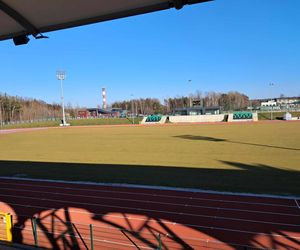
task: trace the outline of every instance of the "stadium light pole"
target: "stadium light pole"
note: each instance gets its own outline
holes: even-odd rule
[[[3,125],[2,122],[3,124],[2,111],[2,103],[0,99],[0,128],[1,130]]]
[[[63,84],[63,80],[65,80],[66,76],[65,71],[61,71],[61,70],[56,72],[57,79],[60,81],[61,85],[61,101],[63,116],[63,121],[62,126],[66,126],[65,112],[64,107],[64,101]]]
[[[190,109],[192,106],[192,98],[190,93],[189,95],[189,103]],[[193,80],[188,80],[188,84],[190,85],[192,81]]]
[[[132,94],[131,93],[132,101],[132,111],[133,123],[134,125],[134,103],[133,99],[134,95]]]
[[[271,103],[272,101],[272,88],[274,85],[274,83],[269,83],[270,89],[270,93],[271,97],[270,95],[271,99]],[[273,120],[273,105],[271,105],[271,112],[270,119]]]

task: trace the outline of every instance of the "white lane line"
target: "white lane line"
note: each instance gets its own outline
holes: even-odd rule
[[[247,219],[242,219],[230,217],[218,216],[207,215],[188,213],[174,211],[170,211],[154,209],[150,209],[134,207],[127,206],[111,205],[109,204],[107,205],[90,203],[86,202],[79,202],[64,200],[49,199],[45,198],[40,198],[26,197],[27,200],[36,200],[50,202],[62,203],[75,204],[78,206],[80,205],[88,207],[88,206],[93,207],[115,208],[118,209],[125,209],[133,211],[145,212],[149,212],[153,213],[154,212],[158,213],[175,215],[180,216],[187,216],[199,218],[206,218],[218,220],[224,220],[239,221],[244,222],[259,223],[264,224],[277,225],[293,227],[300,227],[300,224],[290,224],[274,222],[264,221],[251,220]],[[20,198],[19,196],[7,195],[1,194],[1,197],[5,197],[7,196],[9,197]],[[26,206],[28,205],[23,204]]]
[[[112,197],[96,196],[92,196],[73,194],[54,192],[46,192],[30,190],[22,189],[22,190],[10,188],[1,188],[0,186],[0,190],[18,191],[23,192],[34,193],[43,194],[60,195],[72,197],[79,197],[96,199],[98,201],[93,203],[96,205],[100,199],[103,200],[112,200],[125,201],[143,203],[153,204],[168,205],[178,207],[182,207],[195,208],[210,209],[214,211],[216,210],[219,211],[235,211],[239,212],[256,213],[265,214],[286,216],[299,217],[300,215],[285,213],[267,211],[263,211],[243,209],[233,208],[229,208],[218,206],[197,205],[193,205],[181,203],[176,203],[164,202],[154,201],[139,199],[134,199],[120,198]],[[35,198],[28,195],[28,196],[25,197],[33,198]],[[6,193],[6,198],[10,196]],[[12,196],[16,198],[16,194]],[[24,196],[18,196],[21,198]]]
[[[175,198],[178,199],[190,199],[198,201],[202,200],[203,201],[209,201],[225,203],[245,204],[252,205],[272,206],[275,207],[295,207],[295,206],[279,204],[260,202],[248,202],[246,201],[228,200],[212,198],[205,198],[186,196],[180,196],[159,194],[153,193],[155,194],[140,192],[136,193],[136,192],[121,191],[115,190],[98,190],[83,188],[78,188],[68,187],[56,186],[42,185],[18,184],[14,182],[15,183],[9,183],[9,185],[25,186],[30,187],[37,187],[44,188],[59,189],[63,190],[80,191],[90,191],[94,193],[96,192],[109,193],[128,194],[136,196],[137,195],[143,195],[153,197]],[[109,185],[105,187],[110,187]],[[67,183],[65,184],[69,184],[71,183]],[[0,179],[2,179],[1,176]]]
[[[11,177],[7,177],[1,176],[0,179],[7,180],[31,181],[34,182],[57,183],[68,184],[96,186],[109,187],[126,188],[145,189],[149,190],[168,191],[176,191],[188,193],[196,193],[212,194],[230,196],[236,196],[260,198],[271,198],[287,200],[294,199],[300,199],[300,196],[281,195],[261,194],[244,193],[234,192],[226,192],[210,190],[206,190],[193,188],[183,188],[171,187],[159,186],[139,185],[135,184],[115,183],[102,183],[98,182],[80,181],[73,181],[55,180],[47,179],[31,178]]]

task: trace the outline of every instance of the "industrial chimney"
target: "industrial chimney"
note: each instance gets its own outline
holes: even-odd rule
[[[102,103],[102,108],[105,109],[107,108],[106,97],[106,89],[104,88],[102,88],[102,99],[103,105]]]

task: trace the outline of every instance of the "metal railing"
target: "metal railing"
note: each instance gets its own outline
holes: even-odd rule
[[[32,234],[33,240],[33,245],[36,247],[42,247],[48,249],[83,249],[87,250],[108,249],[121,249],[156,250],[172,249],[177,250],[184,248],[185,249],[206,249],[223,250],[231,248],[229,247],[239,250],[273,250],[269,248],[258,248],[253,246],[231,243],[227,243],[211,239],[205,239],[189,237],[180,238],[176,236],[158,232],[135,232],[130,230],[107,226],[101,226],[97,225],[67,222],[63,222],[65,230],[62,229],[50,232],[46,230],[45,221],[41,222],[39,218],[32,217],[31,220],[31,231],[26,233]],[[49,238],[57,239],[57,244],[47,245]]]

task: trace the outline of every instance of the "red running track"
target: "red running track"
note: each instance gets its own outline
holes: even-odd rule
[[[160,234],[162,249],[210,249],[231,250],[260,249],[293,250],[300,249],[300,200],[294,199],[262,197],[242,195],[152,189],[89,184],[68,183],[49,181],[36,181],[0,178],[0,211],[12,213],[14,226],[13,233],[15,243],[34,245],[31,218],[37,217],[37,225],[38,245],[50,249],[91,249],[91,245],[96,249],[156,249],[159,245],[158,235]],[[93,244],[91,244],[90,229],[92,223]]]

